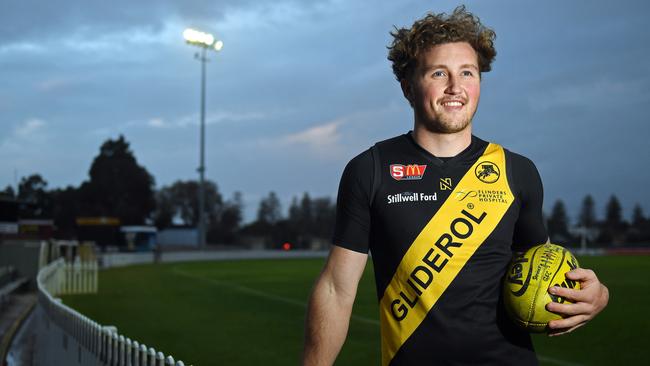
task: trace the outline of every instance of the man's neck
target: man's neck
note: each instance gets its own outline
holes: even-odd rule
[[[452,157],[457,155],[467,148],[471,143],[472,134],[471,131],[471,122],[465,129],[457,133],[445,134],[432,132],[421,126],[416,124],[413,131],[413,138],[420,146],[432,154],[437,157]]]

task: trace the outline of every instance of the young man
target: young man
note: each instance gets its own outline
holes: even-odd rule
[[[537,363],[529,335],[515,326],[504,314],[500,301],[501,281],[513,253],[548,241],[542,218],[542,183],[536,168],[529,159],[472,136],[472,119],[479,102],[481,73],[489,71],[496,52],[493,46],[494,32],[484,27],[476,17],[460,6],[451,15],[429,14],[409,28],[396,30],[388,57],[404,94],[414,111],[414,131],[379,143],[351,160],[344,171],[339,188],[334,244],[324,269],[316,283],[309,303],[303,365],[332,365],[345,340],[358,283],[371,249],[380,308],[382,365],[533,365]],[[562,314],[566,318],[549,323],[550,334],[563,334],[585,324],[607,305],[608,291],[590,270],[576,269],[566,276],[581,283],[581,290],[551,289],[553,293],[571,299],[575,304],[548,304],[548,310]]]

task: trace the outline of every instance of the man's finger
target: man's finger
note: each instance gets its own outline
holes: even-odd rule
[[[597,277],[593,270],[581,268],[577,268],[567,272],[565,275],[568,279],[583,282],[597,280]]]
[[[587,294],[580,290],[571,289],[558,286],[553,286],[549,288],[549,293],[553,295],[562,297],[567,299],[575,303],[575,302],[586,301],[588,298]]]
[[[551,302],[546,305],[546,309],[551,312],[562,315],[567,316],[572,316],[580,314],[587,314],[589,309],[587,304],[582,303],[572,304],[563,304]]]
[[[580,314],[562,319],[550,321],[548,325],[549,329],[566,329],[571,328],[587,321],[588,317],[585,315]]]

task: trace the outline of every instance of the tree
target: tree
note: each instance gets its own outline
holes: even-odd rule
[[[191,180],[185,181],[180,180],[175,182],[170,186],[166,186],[156,193],[156,197],[158,206],[154,214],[154,220],[160,228],[171,225],[174,218],[180,219],[183,225],[192,226],[197,226],[199,217],[199,204],[198,200],[199,182]],[[206,179],[205,183],[205,212],[207,221],[210,223],[222,208],[223,202],[222,197],[218,190],[216,183]]]
[[[258,211],[257,220],[261,223],[269,224],[271,225],[275,224],[282,219],[281,204],[275,192],[271,191],[268,196],[262,199],[259,206]]]
[[[304,192],[300,205],[300,223],[303,227],[309,231],[311,231],[313,224],[313,212],[312,201],[308,193]]]
[[[332,200],[328,197],[314,199],[312,202],[314,221],[315,225],[313,226],[314,234],[319,237],[327,239],[330,239],[334,228],[336,216],[336,207]]]
[[[38,174],[33,174],[28,177],[23,177],[19,183],[17,199],[21,202],[21,208],[19,211],[19,216],[26,218],[51,218],[52,214],[52,198],[50,194],[47,190],[47,182]]]
[[[207,224],[206,233],[208,243],[224,243],[233,244],[237,242],[241,223],[243,216],[243,197],[241,192],[235,192],[232,198],[224,202],[216,184],[212,181],[205,180],[205,211]],[[195,227],[198,225],[199,213],[199,204],[198,200],[199,182],[195,181],[176,181],[172,185],[163,187],[156,193],[157,207],[153,217],[157,227],[164,228],[172,225],[174,220],[180,220],[183,225]]]
[[[639,226],[645,223],[646,219],[644,216],[643,211],[641,206],[637,203],[634,207],[633,209],[632,220],[632,225],[637,226]]]
[[[235,192],[232,198],[224,202],[218,211],[216,215],[212,217],[207,233],[208,241],[214,243],[221,243],[234,244],[238,242],[238,236],[241,223],[243,216],[243,197],[241,192]]]
[[[16,195],[15,196],[15,192],[12,186],[11,185],[7,185],[3,191],[0,191],[0,196],[1,198],[10,199],[14,199]]]
[[[609,200],[606,207],[606,224],[611,227],[620,227],[622,223],[622,209],[620,204],[618,200],[615,195],[612,195]]]
[[[128,143],[121,134],[118,139],[105,141],[100,148],[100,152],[94,159],[89,171],[90,180],[82,184],[80,188],[81,198],[81,211],[82,215],[99,216],[114,216],[120,218],[123,225],[143,224],[155,207],[155,199],[153,191],[154,179],[145,168],[139,165]]]
[[[548,225],[549,237],[554,241],[560,242],[570,240],[570,235],[568,231],[569,221],[564,203],[560,200],[557,200],[553,206],[550,218],[548,220]]]
[[[606,206],[605,219],[601,227],[601,232],[598,241],[607,245],[620,245],[626,241],[626,225],[622,219],[622,209],[620,204],[615,195],[612,195],[609,200]]]
[[[298,198],[294,196],[292,199],[288,212],[288,220],[293,223],[297,224],[299,222],[301,214],[300,206],[298,203]]]
[[[302,197],[299,202],[297,197],[293,197],[289,212],[288,225],[291,229],[292,233],[296,235],[295,241],[296,240],[301,243],[309,241],[309,237],[314,235],[313,228],[314,226],[312,200],[307,192],[304,192]]]
[[[632,218],[632,222],[631,226],[628,231],[628,241],[635,242],[646,243],[650,241],[650,221],[644,216],[643,211],[641,206],[637,202],[633,209]]]
[[[53,203],[53,213],[54,223],[56,227],[56,237],[60,239],[72,239],[76,238],[76,217],[79,216],[80,197],[80,193],[79,189],[72,186],[69,186],[64,189],[56,189],[51,191]]]
[[[153,214],[154,225],[159,229],[171,226],[173,222],[174,217],[176,213],[173,201],[172,190],[165,187],[163,189],[159,190],[155,193],[156,204],[156,208]]]
[[[578,221],[579,225],[583,227],[588,228],[594,227],[596,223],[595,210],[595,204],[593,199],[591,195],[587,195],[583,200],[581,209]]]

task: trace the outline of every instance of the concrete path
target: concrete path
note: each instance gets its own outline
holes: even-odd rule
[[[4,360],[0,359],[0,364],[4,366],[23,366],[32,365],[31,355],[33,354],[35,337],[30,330],[29,326],[31,314],[37,299],[37,294],[33,292],[18,294],[12,294],[10,299],[6,305],[0,312],[0,358],[7,356]]]

